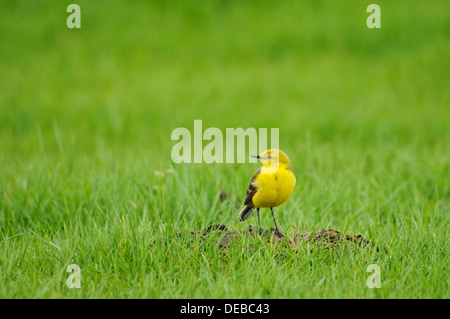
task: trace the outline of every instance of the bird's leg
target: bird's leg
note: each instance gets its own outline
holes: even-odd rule
[[[284,236],[280,230],[279,229],[277,225],[273,210],[273,208],[270,208],[272,213],[273,218],[276,228],[275,233],[280,237],[284,237]]]
[[[260,224],[260,216],[259,214],[260,208],[257,208],[258,224],[258,234],[261,235],[262,230]]]

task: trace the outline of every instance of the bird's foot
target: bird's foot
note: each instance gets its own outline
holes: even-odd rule
[[[259,227],[258,230],[258,234],[259,236],[263,235],[264,232],[263,229]]]
[[[276,228],[274,233],[276,233],[274,234],[281,238],[285,237],[284,236],[284,234],[277,228]]]

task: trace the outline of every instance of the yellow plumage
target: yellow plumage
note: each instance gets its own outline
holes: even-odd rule
[[[290,197],[296,182],[295,176],[291,170],[281,165],[280,166],[277,172],[272,173],[270,168],[263,167],[261,172],[255,180],[254,184],[257,189],[257,191],[252,199],[253,203],[256,208],[269,207],[276,207],[284,203]]]
[[[273,149],[266,151],[260,155],[255,156],[262,161],[263,166],[254,173],[247,191],[244,203],[244,207],[238,216],[238,220],[246,220],[253,212],[256,208],[258,215],[258,223],[260,223],[259,216],[259,209],[266,207],[271,209],[276,228],[276,233],[281,236],[282,235],[277,226],[272,208],[280,205],[289,199],[295,186],[296,182],[295,176],[291,169],[291,164],[286,154],[282,150]]]

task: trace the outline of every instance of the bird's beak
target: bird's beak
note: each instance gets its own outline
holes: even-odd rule
[[[254,158],[261,159],[268,159],[259,155],[251,155],[249,156]]]

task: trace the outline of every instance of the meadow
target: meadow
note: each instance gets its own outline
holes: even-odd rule
[[[14,1],[0,0],[0,298],[449,298],[450,128],[450,1],[440,0],[425,3],[376,0],[381,8],[381,30],[366,27],[368,1],[204,1],[75,1],[81,8],[81,29],[66,28],[66,6],[73,1]],[[295,229],[314,231],[331,228],[346,234],[360,234],[388,250],[380,251],[370,248],[284,250],[285,260],[276,259],[277,247],[255,239],[253,251],[238,243],[231,246],[225,259],[213,240],[203,245],[190,245],[176,234],[199,230],[217,222],[237,231],[257,223],[255,216],[243,223],[236,221],[251,175],[259,164],[173,164],[171,132],[180,126],[193,130],[194,120],[203,120],[203,128],[280,128],[280,146],[289,156],[298,182],[290,200],[275,210],[279,227],[289,236]],[[381,288],[368,289],[366,268],[373,263],[381,268]],[[66,284],[70,263],[81,267],[81,289],[70,289]],[[261,213],[263,228],[274,226],[269,209]]]

